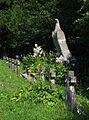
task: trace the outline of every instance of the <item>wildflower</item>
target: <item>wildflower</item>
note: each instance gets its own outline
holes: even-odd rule
[[[38,47],[37,43],[36,45],[35,43],[35,47]]]
[[[77,108],[77,113],[80,114],[81,114],[80,110],[81,109]]]
[[[34,51],[33,57],[41,57],[45,55],[43,49],[42,50],[41,46],[39,46],[36,44],[35,43],[35,48],[33,48],[33,53]]]

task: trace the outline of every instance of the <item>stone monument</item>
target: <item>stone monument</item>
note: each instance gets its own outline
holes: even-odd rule
[[[60,24],[58,19],[55,19],[56,22],[54,31],[52,31],[52,36],[54,44],[56,48],[58,57],[57,56],[56,62],[57,62],[61,63],[65,61],[68,62],[69,62],[69,60],[71,57],[72,56],[68,48],[66,41],[65,35],[63,31],[61,29]]]
[[[71,52],[70,52],[68,47],[67,44],[64,32],[61,30],[60,24],[58,19],[55,19],[56,22],[54,31],[52,31],[52,36],[54,44],[56,48],[58,57],[56,58],[56,62],[59,63],[67,63],[64,65],[68,65],[69,69],[67,78],[65,82],[67,83],[67,89],[66,100],[69,107],[72,111],[75,110],[76,106],[75,92],[75,88],[74,86],[76,83],[76,78],[74,74],[74,63],[75,59],[72,57]]]

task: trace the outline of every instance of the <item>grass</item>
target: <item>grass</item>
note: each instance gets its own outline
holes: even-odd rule
[[[41,103],[38,103],[36,104],[30,101],[29,100],[29,99],[22,101],[18,101],[12,100],[12,99],[16,92],[17,92],[25,88],[25,87],[29,87],[30,83],[30,82],[23,78],[17,75],[10,69],[8,67],[1,59],[0,61],[0,120],[77,120],[75,119],[82,120],[89,120],[89,100],[88,100],[82,96],[77,95],[77,98],[79,109],[81,112],[80,114],[74,113],[73,113],[67,109],[66,105],[65,105],[64,101],[61,101],[56,104],[52,106],[48,106]]]

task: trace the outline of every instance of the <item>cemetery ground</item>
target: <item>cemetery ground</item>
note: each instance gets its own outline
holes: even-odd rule
[[[67,107],[65,103],[65,95],[66,87],[64,86],[59,86],[59,85],[55,88],[54,92],[50,90],[50,86],[48,82],[46,81],[38,81],[40,80],[34,81],[29,81],[23,78],[18,75],[8,67],[4,61],[0,60],[0,120],[77,120],[75,119],[82,120],[89,120],[89,101],[86,97],[82,96],[80,92],[77,93],[76,98],[77,108],[77,112],[71,112]]]

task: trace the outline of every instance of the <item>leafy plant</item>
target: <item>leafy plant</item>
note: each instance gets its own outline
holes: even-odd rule
[[[65,89],[65,87],[57,85],[54,91],[51,90],[50,87],[49,83],[46,81],[40,81],[42,80],[34,81],[28,81],[17,75],[6,65],[4,61],[0,60],[0,119],[3,120],[43,120],[77,120],[75,119],[82,120],[89,120],[89,101],[86,97],[79,94],[80,95],[76,95],[77,110],[78,111],[74,112],[69,111],[64,101]]]
[[[15,94],[12,98],[11,100],[13,101],[14,99],[16,102],[21,101],[25,101],[29,100],[36,104],[41,103],[45,104],[46,105],[51,105],[51,106],[58,103],[61,99],[62,101],[64,97],[64,91],[62,87],[60,88],[62,88],[60,91],[57,85],[54,91],[51,90],[51,88],[50,84],[46,81],[39,80],[37,81],[31,81],[29,86],[25,87],[27,88],[22,89],[16,93]]]
[[[48,79],[48,76],[50,68],[53,68],[55,70],[56,74],[56,79],[58,83],[61,83],[63,81],[64,83],[65,77],[66,75],[68,70],[67,69],[64,65],[55,63],[55,56],[54,52],[50,52],[49,54],[45,54],[46,53],[42,50],[43,51],[42,54],[43,52],[45,56],[41,56],[40,58],[39,54],[40,56],[40,50],[39,52],[38,47],[37,45],[37,49],[36,51],[36,47],[34,52],[33,55],[29,55],[23,59],[23,66],[25,70],[27,70],[27,68],[30,73],[33,72],[38,73],[39,75],[40,69],[42,66],[43,66],[45,70],[44,74],[46,79],[47,77]],[[40,49],[41,51],[41,46]]]
[[[57,75],[56,79],[58,83],[64,83],[64,81],[68,72],[68,70],[65,66],[60,64],[56,64],[55,67]]]

